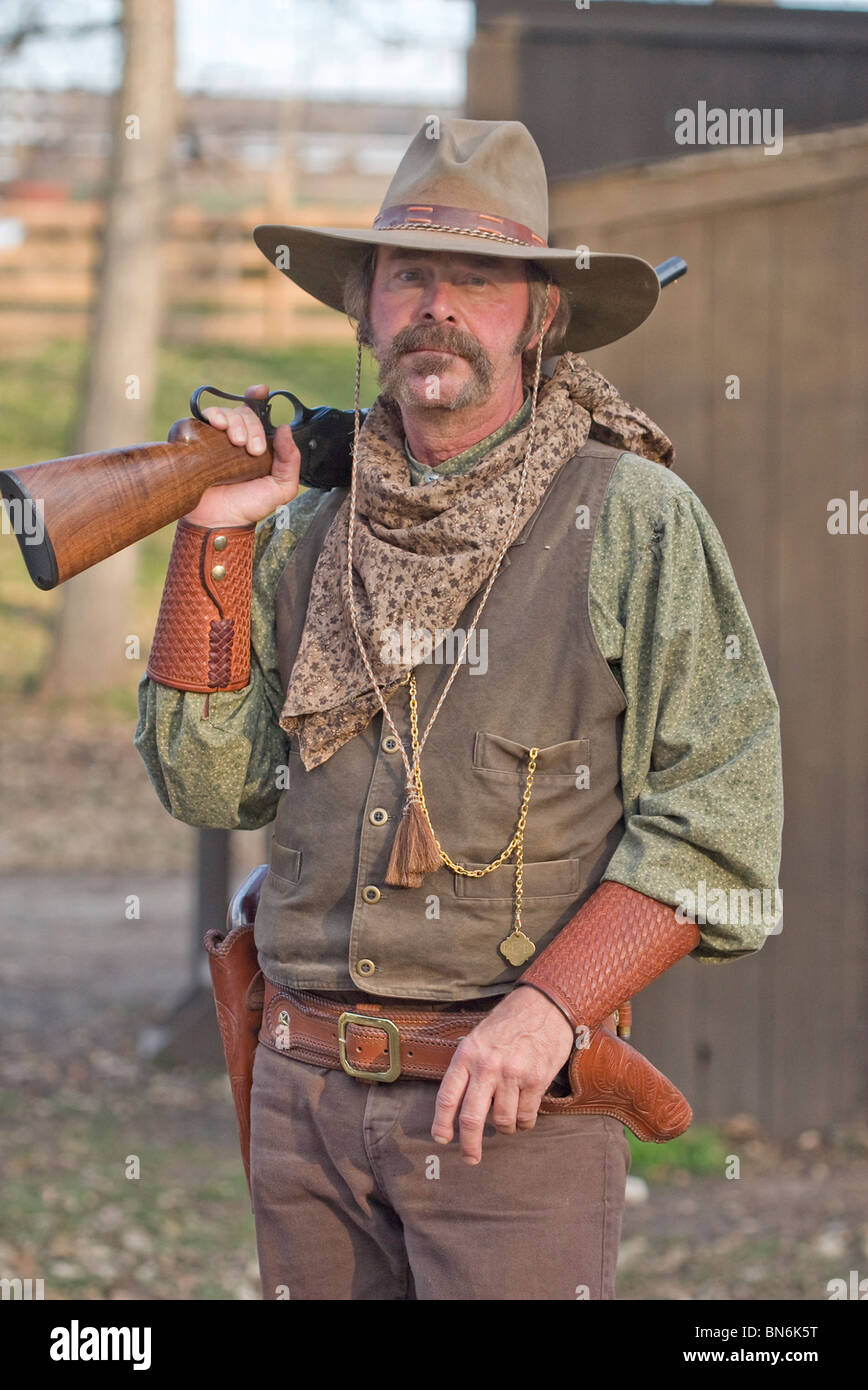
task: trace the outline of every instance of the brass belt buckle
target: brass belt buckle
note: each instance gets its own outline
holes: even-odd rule
[[[367,1080],[391,1082],[398,1078],[401,1073],[400,1044],[400,1036],[398,1028],[391,1020],[372,1016],[345,1011],[338,1018],[338,1042],[341,1068],[350,1076]],[[385,1032],[388,1040],[389,1060],[389,1068],[381,1072],[373,1072],[356,1069],[347,1059],[346,1029],[349,1022],[381,1029]]]

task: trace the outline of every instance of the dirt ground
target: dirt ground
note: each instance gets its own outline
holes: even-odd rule
[[[216,1063],[216,1031],[210,1021],[187,1031],[190,1060],[170,1067],[148,1057],[173,1006],[196,983],[191,927],[194,832],[172,821],[159,807],[131,743],[132,722],[116,717],[95,733],[90,720],[66,715],[47,721],[16,702],[16,722],[3,721],[0,956],[0,1276],[44,1278],[47,1298],[256,1299],[259,1293],[253,1229],[226,1077]],[[868,1275],[868,1132],[805,1133],[786,1146],[773,1143],[745,1116],[722,1125],[703,1151],[685,1150],[683,1167],[649,1168],[639,1147],[622,1238],[617,1294],[623,1300],[825,1300],[829,1279]],[[263,856],[261,835],[235,837],[237,873]],[[726,1155],[739,1157],[739,1177],[726,1177]],[[131,894],[139,900],[139,917],[126,916]]]

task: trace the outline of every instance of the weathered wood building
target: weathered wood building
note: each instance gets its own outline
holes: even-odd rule
[[[619,343],[589,355],[589,360],[664,427],[677,444],[676,468],[706,503],[724,538],[781,702],[786,794],[782,929],[757,956],[722,968],[684,962],[650,989],[636,1007],[639,1045],[682,1084],[701,1118],[748,1111],[779,1135],[865,1116],[868,1084],[868,808],[868,534],[829,532],[831,499],[868,498],[868,275],[864,259],[868,221],[868,125],[790,140],[774,163],[755,150],[726,151],[556,183],[553,189],[553,241],[642,255],[654,264],[675,253],[687,259],[689,275],[666,291],[648,323]]]
[[[643,4],[620,0],[585,0],[584,9],[574,0],[476,0],[477,34],[469,52],[466,115],[480,119],[519,119],[529,127],[541,149],[550,178],[557,179],[580,173],[677,155],[686,149],[675,142],[677,110],[705,101],[707,107],[780,109],[786,136],[868,120],[868,12],[782,8],[773,4]]]

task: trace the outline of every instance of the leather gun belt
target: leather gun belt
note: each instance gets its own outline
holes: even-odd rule
[[[460,1042],[504,996],[494,996],[481,1008],[432,1009],[397,1007],[388,1001],[363,1002],[350,1006],[311,992],[280,987],[266,979],[264,983],[264,1002],[260,1042],[275,1051],[314,1065],[338,1068],[365,1082],[392,1081],[401,1078],[438,1080],[443,1077]],[[614,1018],[607,1023],[614,1027]]]

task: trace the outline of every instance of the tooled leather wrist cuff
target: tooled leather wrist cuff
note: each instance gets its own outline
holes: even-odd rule
[[[250,679],[250,612],[255,525],[208,528],[181,519],[177,527],[147,669],[148,676],[160,684],[187,691],[203,693],[244,689]]]
[[[678,922],[675,908],[616,882],[604,881],[516,983],[539,989],[566,1014],[576,1029],[584,1026],[593,1029],[630,998],[699,944],[700,934],[695,924]]]

